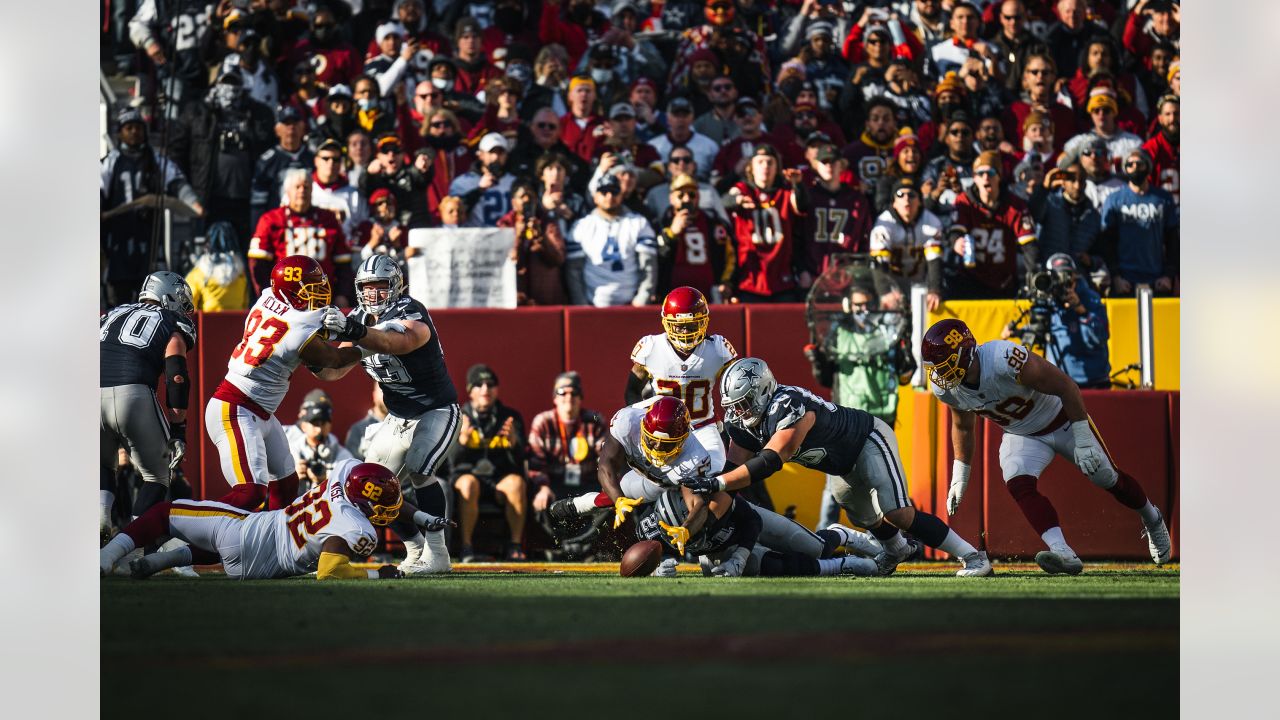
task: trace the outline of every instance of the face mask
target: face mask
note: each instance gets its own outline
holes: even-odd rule
[[[852,318],[858,325],[863,326],[867,325],[869,316],[869,311],[865,310],[857,310],[851,314]]]
[[[1126,179],[1135,184],[1139,185],[1148,178],[1150,171],[1149,166],[1144,162],[1140,162],[1133,169],[1125,168],[1124,173]]]
[[[779,92],[785,97],[794,102],[803,85],[803,81],[795,78],[790,78],[779,83]]]
[[[508,7],[499,8],[495,11],[494,20],[495,25],[506,34],[514,34],[520,31],[523,23],[523,18],[519,8]]]
[[[432,85],[437,89],[442,90],[448,90],[451,84],[452,84],[450,80],[446,78],[433,77],[431,80]]]
[[[368,111],[377,108],[377,100],[370,98],[364,98],[357,100],[357,106],[359,110],[367,112]]]
[[[425,138],[428,145],[437,150],[451,150],[458,146],[459,142],[459,136],[452,134],[440,136],[428,135]]]
[[[312,29],[312,37],[316,44],[323,46],[328,46],[334,38],[334,28],[327,26],[325,27]]]
[[[591,71],[591,77],[598,85],[607,83],[613,78],[613,70],[605,68],[593,68]]]
[[[495,162],[486,163],[485,168],[490,174],[496,177],[502,175],[504,163],[500,161]]]
[[[244,88],[226,84],[220,84],[214,86],[210,91],[208,99],[209,103],[222,110],[230,110],[239,106],[243,96]]]

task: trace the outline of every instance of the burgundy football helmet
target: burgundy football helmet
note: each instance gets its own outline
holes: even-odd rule
[[[271,274],[271,285],[274,296],[299,310],[314,310],[323,308],[331,303],[332,291],[328,277],[315,259],[302,255],[293,255],[282,259],[276,263]]]
[[[921,352],[924,368],[929,375],[932,382],[944,390],[952,389],[962,382],[976,355],[977,344],[970,330],[963,321],[956,319],[944,319],[932,325],[925,333],[922,341]]]
[[[369,520],[374,526],[387,526],[398,517],[403,503],[400,482],[391,470],[377,463],[365,462],[357,465],[351,470],[344,484],[344,491],[347,497]]]
[[[698,290],[687,285],[673,289],[666,297],[661,310],[662,322],[667,338],[675,349],[687,352],[692,351],[706,337],[709,324],[709,311],[705,296]]]
[[[690,432],[689,416],[685,403],[677,397],[663,395],[659,397],[649,408],[642,421],[642,452],[649,461],[660,466],[666,465],[681,452],[684,443]]]

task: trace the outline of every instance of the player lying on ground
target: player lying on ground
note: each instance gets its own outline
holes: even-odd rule
[[[348,316],[336,308],[327,309],[323,322],[335,338],[344,341],[343,348],[359,345],[364,369],[380,385],[388,413],[370,439],[365,459],[387,466],[414,488],[416,503],[431,515],[446,515],[445,487],[433,474],[458,435],[461,414],[454,385],[449,377],[438,333],[425,306],[404,293],[404,280],[396,261],[378,253],[362,262],[354,278],[359,309]],[[408,535],[401,535],[407,551],[399,569],[413,575],[451,572],[451,563],[442,530],[421,534],[410,525]],[[341,379],[351,368],[323,370],[316,374],[324,380]]]
[[[130,575],[140,580],[169,567],[222,562],[226,575],[240,579],[282,578],[316,572],[318,579],[384,579],[404,576],[397,568],[389,565],[366,571],[351,566],[351,559],[367,557],[377,546],[376,527],[384,527],[404,516],[428,530],[440,530],[452,523],[417,510],[402,499],[399,481],[390,470],[381,465],[348,459],[337,462],[327,480],[286,508],[253,514],[226,503],[207,501],[177,501],[158,504],[128,526],[99,552],[102,575],[109,574],[116,563],[135,547],[141,547],[169,535],[184,540],[190,546],[146,556],[130,562]]]
[[[150,274],[143,282],[137,302],[112,308],[100,321],[100,477],[101,505],[100,530],[104,543],[110,536],[118,448],[125,447],[144,482],[135,499],[132,513],[135,518],[166,497],[172,474],[185,453],[186,416],[191,388],[185,354],[195,348],[196,332],[190,316],[194,311],[191,289],[182,277],[166,270]],[[164,375],[168,416],[162,411],[156,393],[159,376]]]
[[[312,369],[348,367],[360,362],[360,351],[353,348],[340,349],[323,341],[329,335],[323,325],[324,309],[333,297],[329,280],[315,259],[295,254],[278,261],[271,272],[271,286],[265,289],[246,317],[243,338],[230,355],[226,377],[215,390],[205,409],[205,428],[218,451],[221,468],[232,490],[219,501],[247,510],[257,509],[266,499],[269,511],[287,506],[297,494],[298,482],[294,460],[280,422],[273,414],[288,391],[291,376],[300,364]]]
[[[802,388],[778,384],[765,363],[753,357],[736,360],[723,374],[720,391],[730,438],[729,462],[742,464],[722,475],[685,483],[703,493],[740,489],[777,473],[788,460],[832,476],[833,495],[855,523],[867,529],[885,549],[875,558],[882,574],[888,575],[915,550],[899,531],[905,530],[924,543],[958,557],[964,565],[957,576],[987,576],[993,572],[986,553],[977,550],[934,515],[914,509],[909,496],[893,430],[886,423],[862,411],[833,404]]]
[[[688,517],[687,500],[696,497],[687,487],[665,489],[655,502],[636,508],[636,536],[642,540],[655,540],[663,544],[666,557],[654,572],[655,576],[676,577],[679,558],[687,551],[698,556],[704,575],[727,577],[750,576],[827,576],[845,574],[872,576],[880,573],[874,560],[850,554],[840,558],[830,558],[831,541],[784,517],[724,492],[708,495],[706,521],[683,543],[673,542],[667,528],[682,526]],[[881,550],[867,536],[853,532],[848,546],[871,556]]]
[[[967,325],[957,319],[945,319],[928,328],[922,341],[922,360],[933,384],[933,393],[953,410],[951,440],[955,457],[948,496],[948,513],[955,514],[967,487],[974,448],[975,415],[983,415],[1004,429],[999,456],[1006,487],[1032,527],[1050,549],[1037,554],[1036,561],[1047,573],[1080,574],[1084,564],[1066,542],[1054,506],[1037,489],[1038,478],[1057,453],[1073,461],[1095,485],[1110,492],[1121,504],[1137,512],[1143,521],[1151,558],[1159,565],[1169,560],[1171,541],[1160,511],[1150,502],[1138,481],[1118,468],[1088,415],[1080,389],[1067,375],[1041,357],[1012,342],[997,339],[978,345]]]

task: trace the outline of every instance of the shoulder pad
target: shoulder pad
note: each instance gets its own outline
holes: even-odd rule
[[[767,413],[767,420],[772,420],[773,431],[785,429],[797,423],[807,411],[803,401],[792,392],[788,391],[785,386],[781,386],[771,399]]]
[[[646,335],[639,339],[633,349],[630,356],[631,360],[641,365],[645,365],[651,344],[650,341],[653,336]]]
[[[717,343],[726,363],[738,357],[738,353],[728,339],[718,334],[713,336]]]
[[[177,331],[181,333],[187,340],[189,350],[194,349],[197,338],[197,332],[194,323],[185,317],[181,317],[177,320],[176,327]]]

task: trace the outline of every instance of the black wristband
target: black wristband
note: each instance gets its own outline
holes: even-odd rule
[[[170,423],[169,428],[169,433],[170,439],[177,439],[185,442],[186,436],[186,421],[178,422]]]
[[[366,336],[368,329],[363,323],[348,317],[346,328],[338,337],[339,340],[349,342],[356,342]]]

